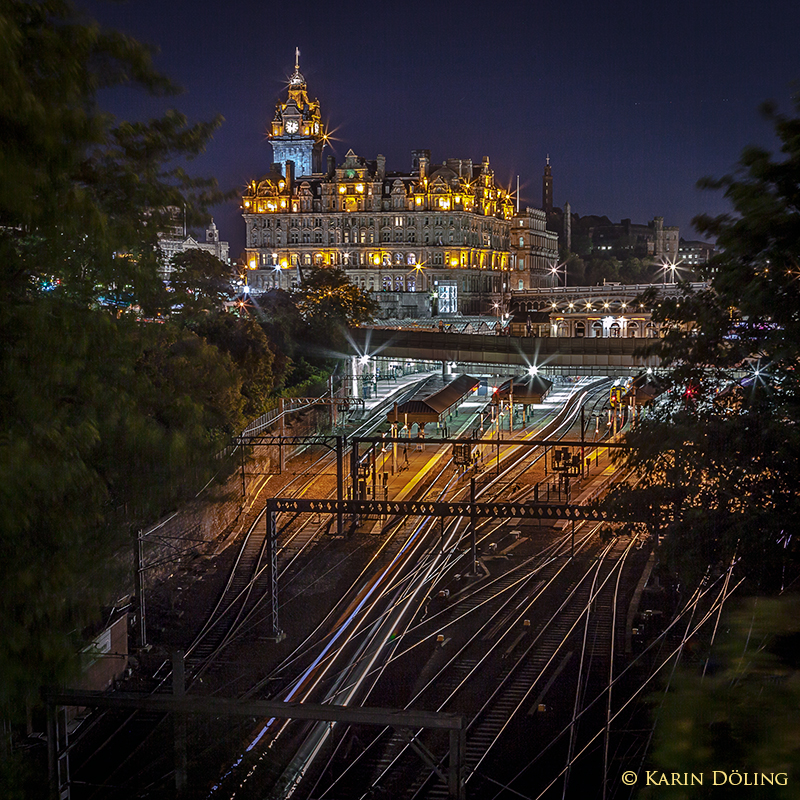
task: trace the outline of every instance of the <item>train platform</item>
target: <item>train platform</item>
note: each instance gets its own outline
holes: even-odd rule
[[[410,442],[397,443],[394,449],[390,443],[376,453],[374,488],[371,468],[366,481],[367,497],[382,500],[406,500],[414,498],[426,478],[436,475],[452,456],[452,446],[448,444]],[[500,418],[500,435],[503,439],[516,438],[521,440],[535,438],[555,416],[572,393],[582,390],[583,381],[566,381],[561,385],[556,386],[543,403],[529,406],[523,415],[523,408],[516,409],[514,424],[509,426],[508,411]],[[474,430],[482,430],[482,439],[490,439],[497,436],[497,422],[491,422],[491,390],[484,395],[472,393],[454,413],[450,414],[439,430],[428,434],[432,438],[460,438],[471,439]],[[487,443],[481,446],[480,456],[485,470],[489,468],[496,455],[495,444]],[[374,534],[379,533],[383,524],[381,520],[368,520],[362,529]],[[515,445],[500,445],[500,457],[508,449]],[[392,393],[386,393],[384,400],[392,397]],[[375,407],[382,402],[376,399]]]

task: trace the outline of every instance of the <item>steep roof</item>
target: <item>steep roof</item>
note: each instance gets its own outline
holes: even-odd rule
[[[389,422],[402,421],[407,417],[409,423],[437,421],[444,414],[456,405],[470,392],[479,385],[480,381],[472,376],[463,374],[449,381],[438,376],[428,379],[413,398],[397,407],[397,418],[393,409],[386,415]]]
[[[546,397],[553,385],[551,381],[539,375],[525,375],[513,378],[513,398],[516,403],[539,403]],[[508,399],[512,381],[508,380],[498,388],[495,396],[499,399]]]

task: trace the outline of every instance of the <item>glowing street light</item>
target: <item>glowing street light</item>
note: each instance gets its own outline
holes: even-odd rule
[[[670,274],[670,283],[676,283],[676,272],[678,271],[679,265],[683,263],[683,258],[677,261],[674,259],[662,259],[661,266],[663,270],[663,282],[666,286],[668,271]]]
[[[558,287],[560,284],[560,280],[559,276],[563,267],[564,269],[564,286],[566,287],[567,278],[566,271],[566,262],[562,262],[561,264],[551,264],[550,269],[550,275],[553,277],[555,286]]]

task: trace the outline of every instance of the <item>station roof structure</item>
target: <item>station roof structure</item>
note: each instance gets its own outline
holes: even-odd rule
[[[436,332],[470,334],[494,334],[501,321],[496,317],[459,317],[449,318],[437,317],[436,318],[404,319],[390,318],[370,322],[369,327],[378,329],[415,330]],[[545,312],[545,315],[549,322],[549,317]]]
[[[513,379],[513,402],[525,405],[542,403],[550,391],[553,385],[551,381],[537,374],[520,376],[507,381],[498,388],[493,397],[497,400],[507,400],[511,392],[512,381]]]
[[[398,405],[387,414],[387,420],[391,423],[399,423],[410,426],[413,424],[422,425],[439,422],[453,409],[459,405],[480,383],[479,379],[466,374],[462,374],[452,379],[441,376],[435,376],[427,380],[410,400]]]
[[[664,391],[664,386],[655,376],[644,374],[634,378],[629,394],[633,394],[636,405],[645,405],[653,402],[658,395]]]

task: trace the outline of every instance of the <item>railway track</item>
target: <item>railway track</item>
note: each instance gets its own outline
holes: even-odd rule
[[[485,593],[486,589],[473,593],[470,599],[463,602],[469,606],[467,613],[473,608],[480,606],[486,600],[480,594]],[[509,587],[518,581],[512,577],[503,577],[502,582],[501,591],[497,594],[503,594],[502,589]],[[378,756],[378,764],[385,764],[387,760],[386,753],[392,751],[392,745],[388,745],[388,751],[385,747],[382,754]],[[361,777],[356,779],[356,784],[364,785],[364,780],[371,784],[375,782],[372,778],[366,779],[362,773]],[[345,797],[355,796],[352,792],[352,787],[345,789],[338,787],[337,791],[340,790],[344,792],[341,796]],[[466,671],[471,674],[474,672],[473,665],[468,660],[466,663],[470,663],[470,668]],[[462,668],[460,662],[453,666],[453,669],[457,671]],[[481,750],[485,743],[481,743],[475,750]],[[314,796],[316,797],[318,793],[319,787],[314,790]],[[303,792],[301,790],[297,796],[302,796]],[[442,679],[440,675],[440,680],[445,680],[449,682],[448,678]],[[395,748],[396,750],[397,737],[395,737]],[[419,695],[416,695],[415,700],[419,700]],[[367,770],[368,773],[374,770]],[[328,796],[325,794],[318,796]]]
[[[257,625],[266,586],[264,537],[256,531],[261,519],[255,514],[242,543],[235,568],[231,571],[225,588],[207,622],[187,651],[190,680],[200,678],[206,670],[210,669],[226,647]],[[292,585],[293,576],[304,569],[305,556],[321,534],[320,527],[309,524],[309,519],[290,519],[284,521],[279,534],[279,567],[285,588]],[[385,528],[385,539],[369,569],[382,570],[395,559],[413,531],[421,526],[430,526],[430,520],[394,520],[393,534]],[[319,627],[316,635],[309,638],[282,668],[270,674],[262,685],[270,687],[270,696],[281,696],[274,689],[283,676],[309,662],[325,643]],[[327,454],[318,459],[285,490],[301,494],[313,486],[316,494],[320,486],[320,474],[331,459]],[[450,554],[431,572],[430,586],[439,586],[457,561],[459,542],[463,545],[463,528],[450,543]],[[393,591],[395,599],[389,605],[390,611],[395,603],[403,602],[409,585],[392,580],[381,591],[387,598]],[[444,475],[447,466],[446,462],[438,474],[440,491],[443,483],[445,492],[461,491],[465,488]],[[512,466],[510,451],[503,455],[503,477],[508,481],[513,469],[524,469],[518,458],[516,467]],[[169,670],[167,665],[159,673],[161,691],[168,688]],[[476,597],[464,602],[476,608],[490,601]],[[512,593],[515,580],[511,580],[506,584],[503,576],[504,585],[496,587]],[[411,604],[409,613],[412,619],[416,617],[420,605]],[[356,631],[355,637],[364,637],[366,623]],[[259,689],[256,685],[244,696],[257,696]],[[151,777],[157,781],[158,768],[154,768]],[[291,602],[293,595],[287,594],[283,602]],[[339,674],[333,671],[330,678],[335,682]],[[361,435],[368,435],[371,430],[366,426]],[[486,486],[483,491],[492,492],[496,489]],[[325,549],[317,543],[312,550]],[[464,605],[462,611],[473,612]],[[535,460],[534,454],[527,461]]]

